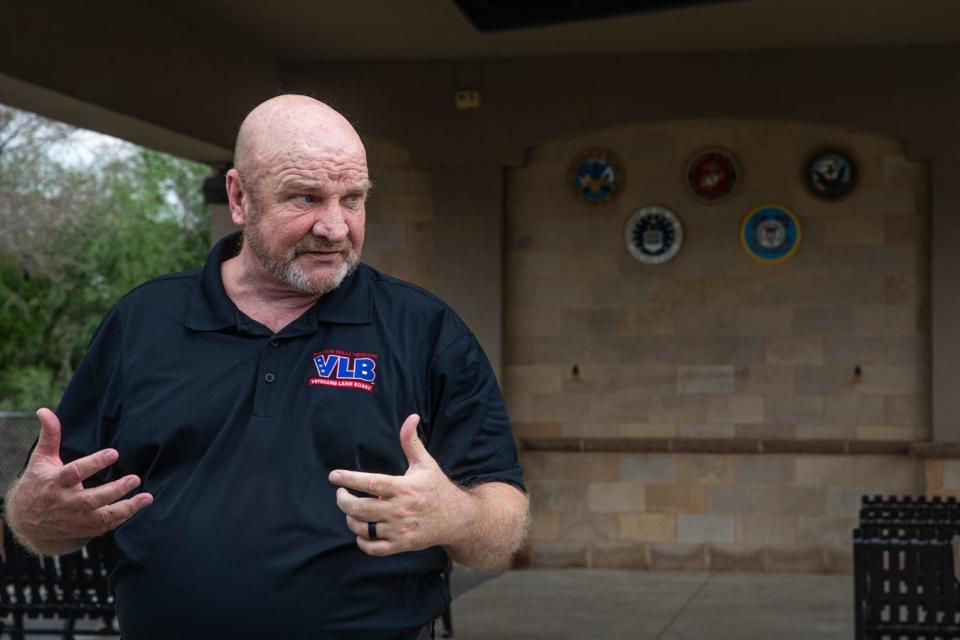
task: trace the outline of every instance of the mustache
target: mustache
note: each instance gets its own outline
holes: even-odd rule
[[[353,249],[352,244],[349,240],[339,243],[333,243],[317,238],[309,238],[299,241],[294,248],[294,253],[299,254],[313,252],[334,252],[345,253]]]

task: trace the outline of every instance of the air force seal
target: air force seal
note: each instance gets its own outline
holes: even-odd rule
[[[786,207],[776,204],[767,204],[756,208],[746,215],[741,225],[740,238],[742,246],[750,257],[764,264],[776,264],[784,262],[793,256],[799,246],[802,235],[800,224],[796,216]]]
[[[656,265],[670,260],[677,254],[683,242],[683,227],[676,214],[662,206],[646,206],[635,212],[628,220],[625,230],[625,239],[628,250],[633,257],[645,264]]]

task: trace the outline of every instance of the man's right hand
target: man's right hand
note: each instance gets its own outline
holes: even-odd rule
[[[150,493],[139,493],[127,499],[121,499],[141,484],[137,475],[129,475],[98,487],[85,488],[82,482],[117,461],[119,454],[115,449],[104,449],[64,465],[60,457],[61,425],[56,415],[44,407],[36,412],[42,427],[40,437],[23,474],[7,495],[5,509],[10,528],[20,541],[36,553],[50,555],[69,553],[80,548],[90,539],[116,528],[154,500]]]

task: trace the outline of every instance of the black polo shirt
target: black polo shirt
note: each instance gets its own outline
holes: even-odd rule
[[[451,309],[428,292],[363,266],[278,334],[241,313],[225,293],[220,274],[221,262],[236,254],[236,234],[216,245],[203,269],[158,278],[133,290],[106,316],[57,410],[63,426],[63,456],[66,461],[108,446],[120,451],[119,462],[94,480],[102,483],[129,473],[139,474],[155,501],[114,532],[121,559],[112,576],[124,640],[187,638],[397,638],[413,634],[446,607],[450,597],[440,577],[448,559],[442,547],[378,558],[360,552],[339,508],[327,473],[336,468],[402,475],[408,466],[399,441],[400,424],[410,412],[422,415],[421,437],[446,474],[463,486],[497,480],[524,487],[506,412],[491,367],[473,335]]]

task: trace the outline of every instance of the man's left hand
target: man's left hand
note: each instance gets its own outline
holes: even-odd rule
[[[346,515],[347,526],[357,535],[357,544],[365,553],[375,556],[383,556],[440,545],[451,545],[470,535],[471,520],[476,511],[473,504],[476,498],[450,481],[424,446],[417,433],[419,415],[411,414],[403,423],[400,432],[401,445],[410,466],[403,477],[335,469],[329,476],[330,483],[340,487],[337,491],[337,505]],[[353,489],[376,497],[365,498],[352,495],[347,489]],[[371,523],[375,523],[376,538],[371,538]]]

